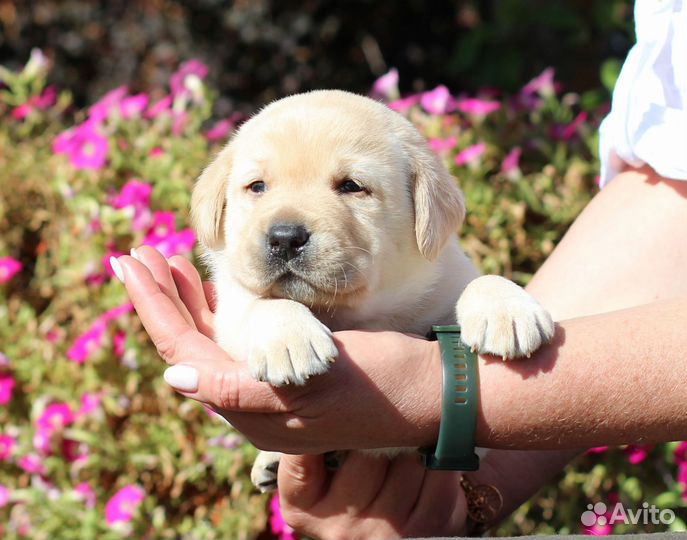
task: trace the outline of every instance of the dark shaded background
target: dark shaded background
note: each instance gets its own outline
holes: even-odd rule
[[[181,61],[197,57],[210,66],[209,82],[221,91],[220,113],[234,109],[247,110],[284,94],[329,86],[367,93],[373,80],[392,66],[400,70],[402,91],[421,90],[443,82],[455,93],[487,86],[512,91],[548,66],[554,66],[566,88],[581,91],[600,87],[599,70],[604,59],[623,59],[633,40],[631,2],[627,0],[596,2],[589,0],[492,0],[488,1],[374,0],[329,1],[323,0],[237,0],[231,3],[217,0],[33,0],[18,1],[0,0],[0,63],[17,68],[26,61],[32,47],[41,47],[56,64],[50,82],[73,91],[78,105],[88,104],[116,85],[128,84],[133,91],[163,92],[166,81]]]

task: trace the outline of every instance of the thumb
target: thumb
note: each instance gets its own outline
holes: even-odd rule
[[[185,396],[210,406],[220,411],[260,413],[281,413],[289,411],[283,396],[267,383],[256,381],[250,374],[246,363],[211,357],[201,360],[185,361],[167,368],[164,373],[164,380],[178,392]]]
[[[281,505],[284,511],[294,510],[307,511],[320,501],[325,493],[327,485],[328,475],[325,467],[323,455],[282,455],[278,470],[278,485]]]

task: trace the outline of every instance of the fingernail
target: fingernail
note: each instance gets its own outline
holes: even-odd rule
[[[130,256],[136,260],[140,262],[142,262],[138,253],[135,248],[131,248],[130,252]]]
[[[109,260],[110,265],[114,273],[121,283],[125,282],[124,274],[120,263],[116,257],[111,256]]]
[[[175,389],[187,392],[194,392],[198,390],[198,371],[191,366],[179,364],[166,369],[163,375],[165,381]]]

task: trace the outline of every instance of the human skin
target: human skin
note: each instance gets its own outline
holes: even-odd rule
[[[138,252],[152,273],[128,257],[120,257],[130,295],[159,352],[168,362],[192,365],[200,372],[198,391],[183,393],[222,409],[226,417],[260,447],[314,453],[330,449],[378,446],[418,446],[435,439],[439,419],[440,373],[436,344],[399,334],[350,332],[336,334],[342,357],[329,374],[313,379],[305,388],[274,389],[251,380],[243,365],[220,353],[209,338],[213,317],[196,274],[184,259],[172,258],[170,266],[145,247]],[[685,313],[685,302],[670,302],[594,318],[561,322],[554,343],[526,362],[506,364],[487,358],[481,360],[482,407],[478,426],[479,445],[515,448],[577,448],[599,444],[665,440],[685,431],[685,409],[676,392],[666,392],[665,380],[675,380],[685,349],[684,338],[670,332]],[[684,183],[663,180],[645,170],[622,173],[591,203],[529,286],[530,291],[558,320],[687,296],[687,283],[675,277],[675,270],[687,264],[687,245],[679,231],[687,231],[687,208]],[[391,462],[353,453],[333,479],[324,470],[320,456],[287,456],[281,462],[279,483],[286,520],[314,536],[335,537],[337,531],[346,531],[345,537],[362,537],[459,533],[464,520],[463,495],[456,481],[448,481],[450,473],[427,473],[406,455]],[[504,515],[525,499],[575,453],[571,452],[491,452],[473,481],[496,483],[505,497]],[[635,392],[629,405],[623,384],[642,376],[644,392],[655,386],[663,399],[649,401]],[[657,431],[651,418],[661,418],[672,404],[667,431]],[[361,504],[359,494],[370,493],[369,504]],[[653,378],[646,380],[647,363],[657,357],[650,365]],[[597,421],[597,429],[590,429],[589,414]],[[671,351],[683,352],[671,365]],[[609,338],[615,332],[631,342]],[[637,415],[631,414],[633,403],[638,403]],[[581,368],[592,377],[579,377]],[[633,343],[648,347],[638,352]],[[425,369],[418,369],[418,360],[425,362]],[[590,382],[600,391],[590,392]]]

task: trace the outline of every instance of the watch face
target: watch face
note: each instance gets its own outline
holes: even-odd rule
[[[478,523],[488,523],[496,519],[502,507],[503,503],[502,497],[498,489],[491,485],[478,485],[473,487],[466,493],[467,501],[467,512],[469,517],[474,521]]]

